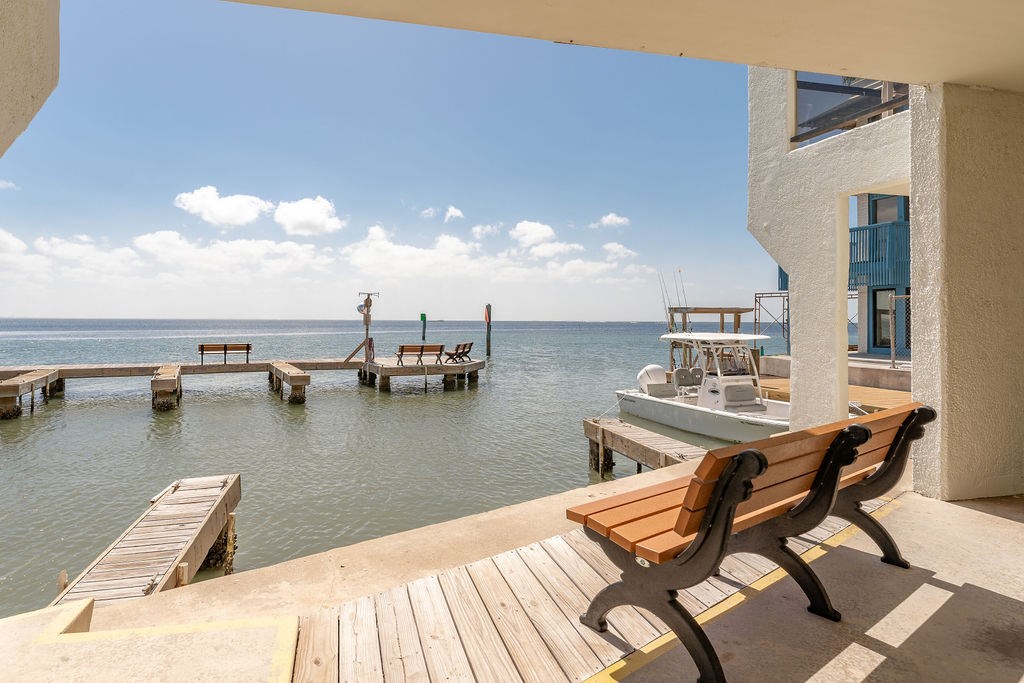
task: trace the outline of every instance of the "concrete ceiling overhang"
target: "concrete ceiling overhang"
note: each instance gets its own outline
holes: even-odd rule
[[[854,4],[828,1],[811,3],[801,0],[244,0],[234,0],[240,2],[525,37],[544,40],[730,62],[865,77],[922,84],[946,82],[1024,91],[1024,0],[864,0]]]

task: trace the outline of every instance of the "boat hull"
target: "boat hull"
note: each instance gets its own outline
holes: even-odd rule
[[[682,403],[678,401],[653,397],[638,391],[624,390],[616,392],[621,412],[681,430],[739,443],[761,439],[789,429],[788,420],[777,418],[724,412]]]

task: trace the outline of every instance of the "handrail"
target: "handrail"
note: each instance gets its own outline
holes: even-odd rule
[[[832,131],[856,126],[861,120],[905,106],[909,103],[909,95],[902,95],[889,100],[885,101],[859,112],[854,117],[796,135],[790,138],[790,143],[798,143],[815,138]]]

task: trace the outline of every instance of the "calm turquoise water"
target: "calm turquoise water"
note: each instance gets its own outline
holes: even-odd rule
[[[184,377],[184,400],[179,410],[156,414],[151,410],[148,377],[67,381],[65,396],[15,420],[0,422],[0,617],[44,606],[54,597],[56,576],[63,567],[74,577],[145,509],[149,498],[177,478],[240,472],[244,496],[238,508],[239,549],[234,566],[241,571],[586,485],[590,480],[581,419],[602,414],[617,415],[613,390],[634,385],[638,369],[649,362],[667,363],[662,323],[495,323],[493,333],[493,356],[478,385],[443,393],[440,378],[430,378],[425,394],[422,379],[395,378],[391,395],[358,385],[354,372],[313,372],[306,405],[293,407],[269,392],[263,373]],[[22,320],[0,319],[0,366],[31,364],[196,361],[198,341],[252,341],[255,359],[345,358],[362,338],[361,327],[354,321],[244,321]],[[431,322],[427,341],[449,344],[471,340],[482,353],[485,332],[478,322]],[[377,355],[390,355],[398,344],[419,341],[419,322],[374,322]],[[634,471],[628,460],[619,466],[620,477]]]

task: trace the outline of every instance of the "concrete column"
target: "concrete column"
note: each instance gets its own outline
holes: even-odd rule
[[[23,132],[57,84],[59,64],[59,0],[0,0],[0,93],[4,93],[0,100],[0,156],[4,153],[17,136]]]
[[[944,84],[912,89],[911,275],[913,322],[913,395],[938,410],[938,420],[914,449],[914,485],[923,494],[950,500],[1024,493],[1024,423],[1019,398],[1024,383],[1022,293],[1024,289],[1024,167],[1024,94]]]

